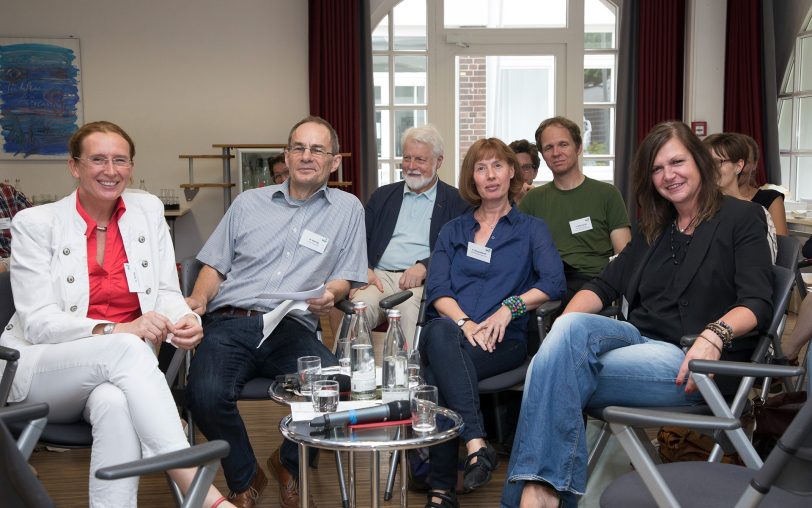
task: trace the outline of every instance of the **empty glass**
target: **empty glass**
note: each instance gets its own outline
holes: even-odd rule
[[[347,375],[351,375],[351,342],[348,338],[339,339],[336,349],[336,353],[335,353],[339,363],[339,373]]]
[[[317,356],[304,356],[298,358],[297,363],[301,394],[307,396],[311,395],[312,388],[312,384],[317,378],[321,371],[321,358]]]
[[[420,385],[410,389],[411,418],[414,431],[419,432],[430,432],[436,430],[436,423],[435,419],[438,399],[438,390],[436,386],[430,385]]]

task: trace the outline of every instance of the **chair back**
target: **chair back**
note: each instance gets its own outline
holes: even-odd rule
[[[194,257],[189,257],[181,260],[180,277],[180,289],[184,297],[190,296],[198,276],[204,264]]]
[[[777,241],[777,254],[775,264],[794,271],[797,269],[798,262],[801,258],[801,245],[798,239],[794,237],[780,235],[776,237]]]
[[[42,508],[55,507],[54,503],[27,463],[27,459],[19,448],[17,442],[11,434],[4,419],[0,416],[0,495],[3,507],[24,508]],[[47,414],[47,405],[42,404],[45,413]],[[34,442],[37,436],[33,436]]]
[[[0,272],[0,326],[4,328],[15,312],[15,308],[14,303],[9,272]]]
[[[758,485],[767,489],[774,486],[801,496],[812,496],[812,438],[812,404],[806,402],[766,459],[763,466],[755,475],[751,483],[754,486]]]

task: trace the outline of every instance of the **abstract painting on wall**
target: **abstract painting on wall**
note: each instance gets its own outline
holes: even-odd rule
[[[81,73],[79,40],[75,38],[51,39],[16,38],[0,38],[0,159],[26,160],[37,159],[67,159],[68,141],[71,135],[83,122],[81,95]]]

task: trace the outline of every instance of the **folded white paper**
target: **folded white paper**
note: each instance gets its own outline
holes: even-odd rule
[[[326,285],[322,284],[319,287],[309,290],[298,292],[263,293],[259,295],[259,299],[280,300],[300,300],[302,301],[321,297],[324,293]]]
[[[307,302],[301,301],[286,300],[281,303],[273,310],[264,314],[263,317],[263,337],[256,348],[259,348],[273,331],[286,314],[293,310],[306,310],[308,306]]]

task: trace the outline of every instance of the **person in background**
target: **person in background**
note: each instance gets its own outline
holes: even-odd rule
[[[48,422],[71,423],[84,419],[92,425],[93,442],[90,463],[89,497],[91,507],[134,507],[137,503],[138,477],[109,481],[94,478],[97,469],[189,447],[170,389],[158,367],[155,349],[166,341],[184,350],[198,346],[203,336],[200,320],[186,304],[180,292],[173,248],[161,201],[153,195],[127,191],[134,164],[135,146],[128,134],[114,123],[102,121],[85,124],[69,139],[69,170],[78,183],[77,190],[59,201],[20,211],[12,222],[14,245],[11,255],[11,282],[16,310],[0,339],[0,344],[21,351],[9,402],[49,403]],[[195,474],[195,469],[176,469],[167,472],[185,493]],[[212,486],[204,505],[233,506]]]
[[[522,179],[524,184],[515,199],[517,203],[533,188],[533,183],[538,173],[538,169],[540,165],[540,160],[537,146],[533,143],[531,143],[524,139],[513,141],[509,146],[516,155],[520,166]]]
[[[243,508],[253,508],[268,481],[256,458],[236,402],[245,384],[254,377],[270,377],[297,372],[297,358],[312,355],[321,357],[322,368],[338,365],[338,360],[317,338],[317,324],[352,287],[367,283],[363,207],[355,195],[326,186],[329,177],[341,164],[338,136],[329,121],[313,116],[302,119],[290,131],[285,157],[292,176],[283,184],[249,190],[239,194],[197,256],[204,263],[188,301],[193,310],[203,316],[206,339],[196,351],[191,363],[187,394],[187,402],[200,429],[208,439],[224,439],[231,445],[231,452],[222,462],[231,502]],[[280,505],[285,508],[299,507],[298,447],[285,439],[280,448],[273,451],[266,464],[279,485]],[[282,303],[271,294],[300,292],[323,287],[321,296],[306,300],[307,308],[288,311],[273,329],[265,329],[263,317]]]
[[[624,248],[631,238],[630,226],[624,202],[618,190],[613,185],[585,177],[578,158],[582,152],[582,141],[579,126],[565,117],[554,117],[542,121],[536,131],[536,143],[553,176],[553,181],[530,191],[519,205],[521,211],[544,220],[549,227],[554,240],[563,261],[567,283],[566,303],[579,290],[582,285],[598,274],[609,262],[610,257],[617,254]]]
[[[632,181],[640,212],[639,230],[626,248],[599,275],[580,290],[554,324],[531,363],[526,379],[520,415],[502,498],[502,507],[576,507],[578,495],[584,495],[587,478],[587,448],[582,409],[614,405],[638,407],[692,405],[703,400],[687,370],[690,360],[746,359],[751,352],[738,352],[731,348],[737,337],[767,325],[772,313],[772,269],[763,211],[752,203],[722,195],[718,188],[718,166],[700,140],[682,122],[667,122],[656,125],[641,143],[632,165]],[[595,314],[620,297],[624,302],[624,321]],[[687,334],[700,334],[687,353],[680,348],[680,338]]]
[[[444,146],[441,134],[431,124],[407,129],[401,137],[403,181],[385,185],[375,190],[365,206],[365,216],[368,269],[368,284],[350,292],[350,300],[366,302],[370,327],[375,328],[386,320],[386,316],[378,304],[382,299],[404,290],[412,290],[413,296],[395,308],[401,311],[401,326],[411,348],[417,322],[422,294],[431,254],[442,226],[452,219],[469,210],[470,206],[461,196],[456,188],[441,181],[437,173],[444,160]],[[343,313],[336,309],[330,313],[332,330],[339,330]]]
[[[743,136],[733,133],[717,133],[704,138],[703,143],[710,151],[719,168],[719,187],[723,194],[739,199],[745,200],[740,191],[739,181],[747,177],[744,171],[745,164],[748,159],[749,149]],[[769,212],[764,208],[765,217],[768,228],[768,239],[770,246],[772,261],[775,262],[777,251],[776,229]]]
[[[8,183],[4,182],[0,184],[0,272],[7,271],[11,250],[11,222],[13,217],[20,211],[33,205],[23,193]]]
[[[273,182],[275,184],[283,184],[289,177],[289,171],[285,161],[285,155],[283,151],[270,159],[270,164]]]
[[[735,133],[747,144],[749,151],[746,163],[742,172],[743,176],[739,183],[739,190],[743,198],[759,204],[767,209],[773,221],[777,235],[788,236],[788,229],[786,221],[786,211],[784,205],[784,194],[774,189],[758,188],[756,181],[756,170],[760,152],[757,142],[750,135]]]
[[[498,464],[498,457],[493,447],[487,443],[479,402],[478,381],[516,368],[527,359],[527,337],[528,313],[546,301],[560,298],[566,288],[561,260],[543,221],[520,212],[512,203],[523,183],[518,162],[512,150],[498,138],[477,140],[468,150],[460,170],[460,194],[476,208],[448,222],[441,231],[437,241],[426,286],[427,319],[431,319],[423,330],[419,344],[426,382],[438,386],[439,404],[460,413],[465,424],[460,437],[466,449],[463,485],[466,492],[485,486]],[[454,440],[429,447],[430,467],[427,508],[454,508],[459,506],[456,496],[458,442]]]

